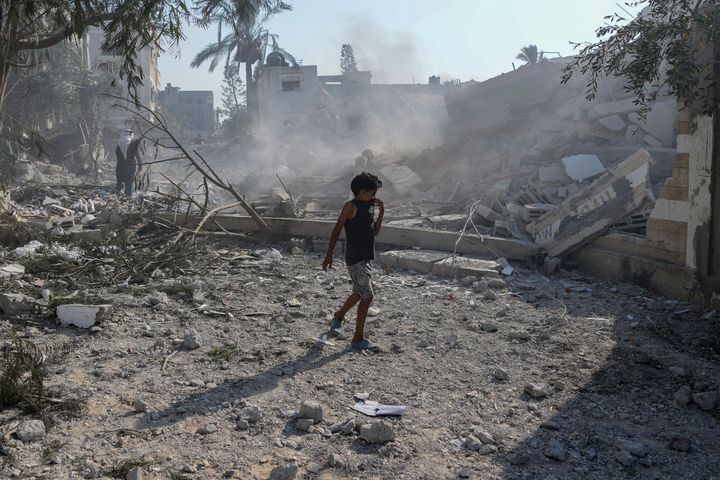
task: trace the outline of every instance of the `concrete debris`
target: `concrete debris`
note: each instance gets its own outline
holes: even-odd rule
[[[113,306],[108,304],[101,305],[62,304],[58,306],[56,310],[56,314],[62,325],[72,325],[81,328],[87,329],[91,327],[101,320],[109,317],[113,311]]]
[[[304,401],[300,407],[299,414],[299,418],[304,419],[311,419],[316,423],[320,423],[323,419],[323,412],[322,408],[318,402],[312,401]]]
[[[378,444],[383,444],[395,440],[395,434],[394,430],[389,422],[381,421],[383,420],[361,425],[360,430],[360,438],[369,443]]]
[[[294,463],[291,463],[279,466],[272,469],[270,473],[269,480],[293,480],[296,478],[298,471],[298,465]]]
[[[648,195],[649,179],[649,170],[653,160],[647,151],[640,150],[613,169],[596,180],[584,191],[566,199],[563,203],[534,222],[527,225],[527,230],[539,245],[544,247],[550,256],[562,256],[595,238],[607,230],[611,225],[630,214],[640,206]]]
[[[565,168],[567,175],[574,180],[580,182],[592,178],[605,172],[606,170],[604,166],[596,155],[575,155],[562,158],[561,161]]]
[[[18,439],[24,442],[29,442],[42,439],[46,436],[46,430],[44,422],[40,420],[28,420],[22,422],[18,427],[16,431],[16,435]]]
[[[33,312],[35,309],[35,302],[29,297],[20,293],[0,293],[0,311],[9,316],[15,316],[22,313]]]

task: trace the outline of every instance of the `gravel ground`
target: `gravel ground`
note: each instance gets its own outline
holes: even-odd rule
[[[349,278],[339,265],[330,273],[321,272],[319,256],[257,255],[237,247],[222,246],[203,259],[186,279],[157,279],[147,285],[102,290],[97,293],[115,306],[114,315],[91,332],[59,327],[52,320],[5,319],[0,325],[2,338],[19,326],[22,336],[56,351],[64,345],[68,353],[48,366],[48,390],[53,397],[77,399],[82,406],[74,415],[45,414],[46,433],[36,440],[18,441],[20,423],[36,417],[12,409],[0,412],[1,451],[0,478],[132,478],[183,479],[251,478],[390,479],[500,478],[505,479],[720,478],[720,425],[716,399],[720,382],[719,334],[715,316],[701,308],[672,301],[635,286],[600,281],[572,272],[549,278],[520,267],[495,294],[477,293],[464,283],[407,272],[377,272],[375,306],[380,310],[368,320],[367,334],[382,347],[381,353],[357,352],[349,348],[350,333],[324,346],[315,341],[350,290]],[[405,416],[380,419],[363,416],[349,408],[361,391],[378,402],[409,407]],[[301,402],[316,402],[323,412],[321,422],[298,419]],[[381,422],[390,429],[361,427]]]

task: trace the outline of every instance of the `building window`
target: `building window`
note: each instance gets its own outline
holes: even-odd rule
[[[300,90],[300,81],[282,81],[282,91],[286,92],[291,91],[295,91]]]

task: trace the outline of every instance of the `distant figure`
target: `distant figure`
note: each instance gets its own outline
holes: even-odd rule
[[[204,145],[205,143],[204,136],[203,138],[202,134],[198,134],[196,138],[194,140],[194,144],[197,145]]]
[[[333,316],[329,332],[333,335],[340,335],[345,314],[358,302],[355,332],[351,342],[353,348],[364,350],[378,351],[379,347],[364,336],[364,326],[368,310],[374,295],[371,280],[371,262],[375,259],[374,237],[379,234],[384,214],[384,202],[376,197],[377,190],[382,187],[382,182],[377,176],[364,172],[353,178],[350,187],[355,198],[344,205],[330,238],[327,254],[321,266],[326,271],[332,268],[334,247],[343,228],[346,234],[346,264],[353,286],[353,292],[347,299],[342,307]],[[378,220],[374,219],[374,206],[379,208]]]
[[[117,182],[116,189],[118,192],[122,190],[124,185],[124,192],[128,197],[132,197],[136,170],[141,161],[139,150],[139,139],[134,139],[132,130],[125,130],[119,141],[115,151],[117,160],[116,167],[116,176]]]

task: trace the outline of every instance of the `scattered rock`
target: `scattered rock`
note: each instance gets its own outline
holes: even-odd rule
[[[512,332],[509,334],[509,338],[513,340],[520,341],[529,341],[531,338],[531,334],[525,331],[515,331],[517,332]]]
[[[547,387],[544,385],[533,383],[525,385],[524,390],[530,397],[538,399],[544,398],[548,396]]]
[[[323,412],[322,408],[318,402],[312,401],[304,401],[300,407],[299,414],[299,418],[304,419],[311,419],[316,423],[320,423],[323,419]]]
[[[487,300],[493,301],[497,300],[498,297],[496,293],[490,290],[486,290],[488,291],[485,291],[483,297]]]
[[[693,402],[701,409],[707,411],[714,410],[717,406],[720,399],[718,393],[715,391],[710,391],[706,392],[702,392],[694,393],[692,397]]]
[[[472,435],[470,435],[466,438],[465,442],[465,446],[468,450],[473,451],[477,451],[481,448],[483,444],[482,443],[479,439]]]
[[[328,466],[335,468],[340,468],[344,466],[344,463],[341,456],[337,454],[331,454],[328,458],[327,462],[326,462]]]
[[[490,278],[487,280],[487,284],[488,288],[493,289],[498,289],[502,290],[507,288],[507,283],[503,280],[499,278]]]
[[[146,300],[149,305],[154,306],[162,304],[163,305],[168,304],[169,300],[167,293],[163,292],[156,292],[146,297]]]
[[[477,293],[483,293],[487,291],[488,289],[488,283],[484,280],[476,282],[472,285],[474,291]]]
[[[44,438],[46,434],[45,425],[41,420],[28,420],[21,423],[17,428],[16,435],[18,439],[24,442],[30,442]]]
[[[338,433],[340,432],[344,434],[349,435],[355,431],[356,427],[356,422],[354,418],[351,418],[342,420],[331,426],[330,431],[333,433]]]
[[[136,399],[133,403],[133,408],[136,413],[142,413],[147,412],[149,407],[147,403],[144,401],[140,399]]]
[[[618,445],[621,449],[625,449],[631,454],[636,457],[642,458],[647,456],[649,452],[648,446],[640,442],[624,439],[618,439]]]
[[[215,433],[218,429],[217,425],[210,423],[212,424],[209,424],[205,425],[197,430],[197,433],[204,435]]]
[[[374,317],[380,314],[380,308],[376,307],[369,307],[367,314],[368,317]]]
[[[9,316],[14,316],[24,312],[30,312],[34,311],[34,303],[31,298],[23,294],[13,293],[0,293],[0,311]]]
[[[321,471],[323,467],[319,464],[314,462],[311,462],[307,464],[306,469],[309,473],[313,474],[317,474]]]
[[[567,459],[567,455],[565,449],[561,443],[558,440],[554,439],[549,441],[546,447],[542,453],[547,457],[558,461],[563,462]]]
[[[469,287],[474,285],[478,280],[479,279],[475,276],[466,276],[461,279],[461,284],[465,287]]]
[[[475,430],[474,432],[474,436],[484,444],[495,445],[496,441],[494,437],[489,433],[484,431]]]
[[[467,478],[471,478],[472,472],[469,468],[461,468],[457,470],[457,477],[460,478],[466,479]]]
[[[681,405],[688,405],[692,399],[693,395],[691,387],[687,385],[684,385],[674,393],[674,398],[677,403]]]
[[[383,444],[391,441],[395,439],[395,433],[391,425],[385,421],[381,420],[368,424],[362,425],[360,431],[360,438],[370,443]]]
[[[512,465],[519,466],[526,465],[530,460],[528,455],[524,453],[515,453],[508,458],[509,463]]]
[[[294,463],[289,463],[284,465],[276,467],[270,472],[269,480],[293,480],[296,478],[298,470],[298,465]]]
[[[509,374],[504,370],[500,368],[497,368],[493,370],[493,378],[496,380],[501,381],[505,381],[509,380]]]
[[[479,454],[485,455],[498,453],[498,449],[497,446],[493,445],[483,445],[478,451]]]
[[[298,418],[295,423],[295,427],[299,430],[304,432],[311,433],[314,431],[314,427],[315,423],[314,420],[306,418]]]
[[[483,322],[481,325],[482,331],[489,333],[493,333],[498,331],[498,328],[496,324],[489,322]]]
[[[193,329],[189,329],[184,332],[183,347],[189,350],[199,349],[203,344],[202,339],[196,330]]]
[[[615,452],[615,458],[618,462],[624,466],[630,466],[634,464],[636,460],[634,456],[632,456],[630,452],[626,450],[622,449]]]
[[[668,445],[670,449],[681,452],[689,452],[691,447],[691,441],[687,436],[675,434],[670,439]]]
[[[241,410],[240,414],[241,418],[245,420],[250,424],[256,424],[262,417],[262,413],[260,409],[256,406],[246,406]]]
[[[245,419],[239,419],[236,424],[236,428],[239,430],[246,430],[250,428],[250,426],[249,422]]]

